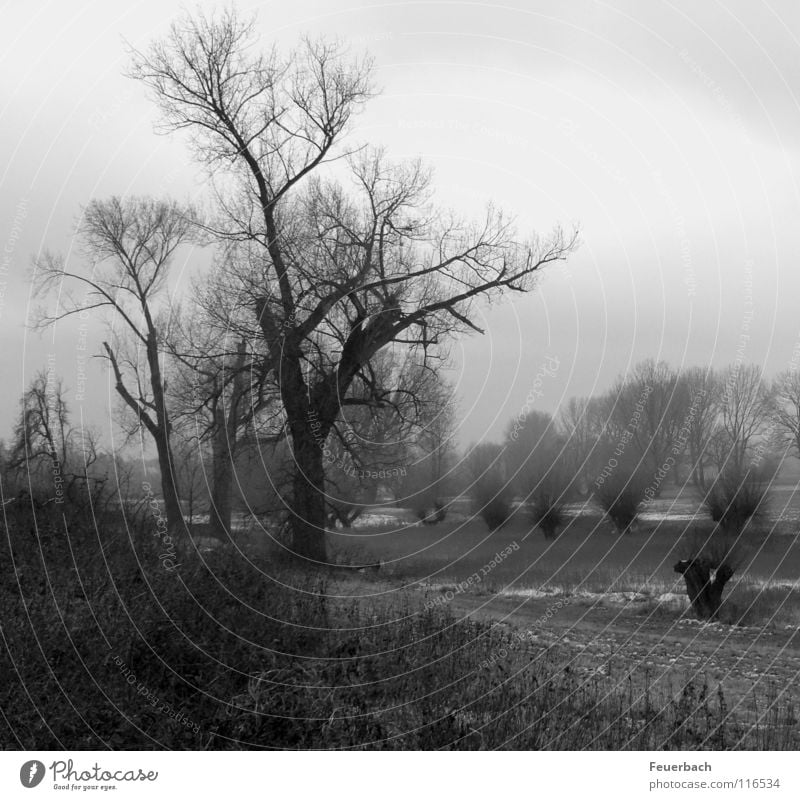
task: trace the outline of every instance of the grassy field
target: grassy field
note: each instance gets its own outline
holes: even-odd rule
[[[557,539],[550,542],[520,514],[492,534],[481,520],[463,517],[435,526],[416,526],[403,511],[377,509],[356,528],[332,534],[332,541],[352,558],[368,563],[380,558],[392,591],[413,591],[424,597],[426,606],[445,608],[458,617],[498,625],[524,640],[526,653],[534,663],[543,659],[581,680],[595,680],[609,698],[625,691],[642,698],[654,691],[669,703],[702,704],[711,696],[721,696],[735,718],[758,726],[769,720],[775,731],[794,733],[800,659],[800,544],[796,493],[788,488],[774,493],[770,509],[744,531],[740,542],[741,566],[727,589],[720,622],[700,624],[689,611],[683,579],[672,566],[713,529],[695,498],[666,495],[646,508],[634,533],[619,535],[592,506],[572,507],[570,521]],[[785,705],[789,709],[778,722],[775,709]]]
[[[569,522],[555,541],[549,541],[518,512],[506,526],[492,533],[480,519],[464,517],[433,526],[415,525],[403,511],[387,509],[374,510],[359,527],[331,534],[337,549],[362,551],[366,561],[382,560],[388,574],[434,584],[459,582],[488,567],[480,584],[485,591],[537,588],[547,590],[568,588],[575,591],[633,591],[666,592],[682,585],[682,579],[672,571],[674,563],[683,556],[695,537],[705,538],[712,529],[699,507],[675,498],[663,498],[645,510],[635,532],[622,536],[593,507],[573,508]],[[768,516],[745,531],[740,542],[743,562],[737,577],[746,583],[785,588],[800,578],[800,525],[786,519],[787,515],[776,521]],[[497,565],[491,565],[493,557],[511,545],[519,547]],[[380,524],[369,524],[370,516]]]
[[[748,576],[731,590],[762,598],[748,625],[698,624],[658,594],[679,584],[671,569],[688,526],[678,519],[645,520],[637,533],[620,538],[597,515],[582,514],[552,543],[519,518],[491,536],[480,521],[462,520],[425,528],[387,523],[330,534],[341,568],[308,570],[242,536],[239,546],[184,554],[175,570],[165,570],[149,523],[132,531],[117,520],[5,519],[5,551],[0,562],[0,742],[5,747],[35,749],[170,748],[181,749],[315,748],[534,749],[797,749],[800,745],[795,714],[800,658],[796,629],[771,612],[786,598],[786,587],[765,588],[769,580],[791,577],[797,542],[785,532],[751,531],[754,546]],[[379,571],[358,568],[381,559],[386,563]]]

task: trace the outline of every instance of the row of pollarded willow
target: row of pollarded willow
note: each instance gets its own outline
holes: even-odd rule
[[[694,367],[677,370],[665,363],[646,359],[618,378],[606,393],[587,399],[570,398],[556,418],[537,409],[510,421],[503,445],[484,443],[467,452],[463,477],[467,491],[496,500],[499,485],[509,504],[513,494],[528,502],[540,527],[553,531],[561,519],[559,509],[574,496],[592,494],[621,531],[635,522],[642,501],[655,499],[666,486],[692,484],[709,509],[713,519],[725,528],[741,528],[760,504],[756,501],[789,451],[800,457],[800,372],[790,370],[768,380],[757,365],[735,364],[723,369]]]
[[[325,561],[325,467],[321,448],[347,404],[382,402],[369,368],[381,351],[394,342],[416,351],[424,365],[452,334],[480,329],[473,320],[474,301],[532,288],[535,275],[544,265],[565,259],[575,248],[576,236],[557,229],[549,237],[520,240],[511,222],[492,208],[479,223],[467,223],[432,207],[430,173],[418,162],[393,163],[380,151],[345,145],[349,122],[373,94],[371,62],[352,58],[336,43],[307,40],[284,58],[274,49],[259,54],[253,24],[229,10],[217,15],[190,15],[174,24],[166,37],[133,56],[132,76],[149,88],[160,108],[166,130],[189,132],[193,153],[215,178],[216,218],[203,226],[204,233],[223,248],[225,255],[214,281],[219,292],[236,296],[235,313],[257,323],[264,369],[274,381],[281,415],[290,439],[294,476],[289,496],[294,550],[311,561]],[[131,293],[141,309],[146,324],[125,320],[146,349],[151,399],[132,393],[113,348],[106,347],[121,396],[142,421],[159,448],[168,519],[178,519],[177,493],[171,481],[170,424],[158,362],[159,335],[148,321],[151,284],[137,285],[137,263],[113,247],[108,254],[117,272],[134,283]],[[124,318],[125,313],[106,284],[91,287]],[[174,225],[191,227],[190,215],[174,215]],[[64,269],[51,262],[50,277],[58,277]],[[344,168],[348,182],[335,178]],[[325,168],[337,159],[337,170]]]

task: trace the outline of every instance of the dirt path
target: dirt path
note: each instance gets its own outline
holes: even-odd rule
[[[798,630],[745,628],[719,624],[703,624],[676,611],[654,610],[637,602],[605,604],[592,600],[553,597],[529,599],[497,596],[481,597],[464,593],[457,596],[448,604],[455,615],[504,624],[530,642],[529,652],[536,658],[547,658],[579,674],[595,676],[617,686],[627,685],[630,678],[636,686],[659,686],[675,692],[690,678],[708,681],[710,692],[722,685],[729,705],[741,711],[761,709],[776,697],[783,699],[800,697],[800,634]]]
[[[571,671],[577,677],[599,680],[608,690],[643,691],[648,687],[677,697],[688,680],[706,681],[711,695],[722,686],[728,708],[737,715],[757,719],[776,701],[800,700],[800,633],[797,628],[748,628],[719,624],[704,624],[683,614],[680,609],[598,596],[592,598],[558,595],[530,598],[462,592],[449,599],[437,592],[403,589],[389,582],[365,577],[337,585],[337,593],[366,597],[370,603],[393,602],[400,591],[412,606],[445,605],[458,619],[467,617],[505,627],[508,633],[523,637],[518,648],[527,652],[532,660],[545,659],[552,667]]]

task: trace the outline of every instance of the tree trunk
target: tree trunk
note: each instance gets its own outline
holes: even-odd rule
[[[334,406],[334,413],[325,415],[319,412],[323,402],[312,403],[303,373],[300,347],[290,332],[283,340],[280,369],[280,392],[291,436],[293,461],[292,494],[289,503],[292,549],[297,556],[312,563],[327,563],[325,534],[326,516],[324,454],[325,444],[338,408]],[[267,315],[261,314],[261,323],[267,335],[271,323]]]
[[[173,466],[171,453],[168,438],[159,430],[155,439],[161,476],[161,486],[164,503],[164,508],[168,529],[175,532],[182,526],[183,518]]]
[[[170,440],[171,427],[169,421],[161,372],[155,331],[150,322],[150,329],[147,345],[147,354],[153,402],[156,418],[156,430],[152,431],[157,449],[167,524],[169,531],[178,531],[183,524],[183,519],[172,455]]]
[[[211,532],[223,540],[231,538],[232,496],[234,469],[241,420],[240,411],[240,404],[247,390],[244,379],[243,370],[247,352],[246,341],[242,339],[237,348],[237,356],[232,368],[233,375],[227,409],[224,402],[224,393],[218,397],[214,410],[214,435],[212,443],[212,488],[210,520]]]
[[[700,619],[711,620],[716,619],[721,606],[723,589],[734,573],[733,569],[727,564],[723,564],[717,568],[713,577],[711,573],[713,568],[710,562],[703,558],[696,558],[691,560],[681,560],[674,565],[675,572],[682,574],[685,580],[688,595],[693,609]]]
[[[230,538],[232,510],[233,456],[228,445],[225,425],[219,418],[216,422],[212,447],[212,480],[210,522],[211,534],[223,540]]]
[[[292,533],[292,548],[297,555],[312,562],[327,563],[325,532],[326,512],[323,449],[318,442],[325,439],[316,440],[307,425],[302,423],[292,427],[294,467],[293,489],[290,508]]]
[[[692,483],[697,490],[705,496],[707,489],[705,478],[705,469],[702,454],[698,453],[698,449],[690,444],[689,457],[691,462],[690,473]]]
[[[691,479],[694,486],[697,491],[705,495],[705,490],[703,470],[701,465],[698,464],[693,467],[691,473]]]

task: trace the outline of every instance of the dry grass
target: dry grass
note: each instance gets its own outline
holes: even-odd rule
[[[523,646],[505,629],[469,620],[457,621],[443,608],[420,609],[404,591],[383,602],[356,598],[333,599],[329,575],[304,572],[278,558],[251,560],[232,549],[186,559],[175,572],[163,570],[151,530],[129,535],[109,519],[95,530],[75,520],[66,536],[57,519],[38,521],[38,530],[23,520],[12,521],[0,576],[0,613],[3,623],[3,648],[0,652],[0,730],[5,747],[31,749],[172,748],[179,749],[320,748],[526,749],[797,748],[794,728],[780,721],[792,718],[793,708],[777,699],[766,709],[775,719],[768,724],[729,715],[723,694],[711,696],[694,680],[671,692],[661,689],[608,691],[594,680],[570,674],[529,643]]]

